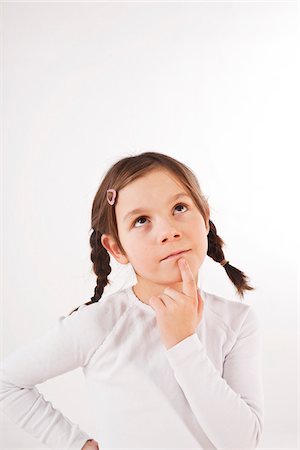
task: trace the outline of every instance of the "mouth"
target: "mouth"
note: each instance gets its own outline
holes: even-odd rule
[[[184,254],[190,251],[191,251],[191,249],[187,249],[189,250],[186,250],[179,252],[175,254],[173,254],[161,260],[162,261],[170,260],[175,259],[178,257],[178,258]]]

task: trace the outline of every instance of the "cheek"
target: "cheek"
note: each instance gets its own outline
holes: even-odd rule
[[[193,227],[193,240],[196,244],[197,242],[197,247],[202,251],[206,253],[207,253],[208,247],[208,238],[206,230],[204,225],[201,221],[201,223],[199,223]]]
[[[206,235],[205,235],[202,240],[201,248],[201,252],[203,256],[204,259],[205,255],[207,255],[208,247],[208,240]]]
[[[148,266],[154,263],[155,255],[149,249],[149,245],[146,240],[141,237],[136,236],[131,239],[127,239],[126,246],[128,258],[137,266],[142,267],[147,265]]]

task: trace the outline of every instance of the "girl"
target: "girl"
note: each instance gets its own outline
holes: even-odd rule
[[[245,303],[228,300],[198,288],[198,271],[207,255],[222,265],[242,299],[245,290],[252,290],[243,272],[229,264],[222,250],[223,242],[210,218],[209,206],[191,169],[169,156],[154,152],[145,153],[121,159],[108,170],[96,194],[92,208],[91,258],[97,281],[93,298],[59,319],[55,327],[31,343],[10,354],[3,363],[0,398],[5,414],[47,446],[62,449],[177,449],[248,449],[257,447],[262,434],[264,409],[261,361],[261,345],[260,322],[254,309]],[[78,367],[83,367],[97,432],[92,438],[44,399],[35,385]],[[102,296],[111,271],[110,256],[121,264],[131,264],[136,274],[137,283],[110,295]]]

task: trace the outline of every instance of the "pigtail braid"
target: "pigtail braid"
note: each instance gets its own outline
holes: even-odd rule
[[[110,258],[109,254],[101,242],[101,233],[94,230],[91,235],[90,240],[90,244],[92,249],[91,254],[91,259],[93,263],[93,268],[94,272],[97,276],[97,282],[96,286],[94,290],[94,295],[91,299],[91,303],[96,302],[101,298],[104,289],[106,285],[110,283],[107,276],[111,273]]]
[[[211,257],[215,261],[219,263],[224,262],[225,258],[222,248],[225,243],[217,233],[217,229],[211,220],[209,220],[210,230],[208,236],[208,248],[207,255]],[[255,289],[248,284],[248,277],[241,271],[227,262],[224,266],[223,266],[228,276],[236,288],[237,294],[243,299],[245,290],[251,290]]]
[[[103,293],[105,286],[110,283],[108,276],[111,271],[110,261],[110,257],[108,252],[102,244],[101,239],[101,233],[97,231],[93,230],[93,231],[90,237],[91,255],[91,259],[93,263],[93,272],[97,275],[96,286],[94,290],[94,295],[91,300],[83,304],[88,305],[99,301]],[[69,315],[78,310],[79,306],[69,314]]]

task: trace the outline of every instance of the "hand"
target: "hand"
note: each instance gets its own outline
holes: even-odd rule
[[[82,448],[81,450],[99,450],[98,442],[93,439],[88,439],[90,440],[87,440],[85,444]]]
[[[182,282],[182,293],[172,288],[168,287],[164,289],[164,293],[157,296],[153,296],[149,299],[149,303],[156,313],[156,319],[160,332],[162,340],[167,349],[175,345],[187,337],[195,333],[198,326],[202,319],[203,314],[204,304],[188,263],[186,259],[182,257],[178,261],[179,268],[181,272]]]

